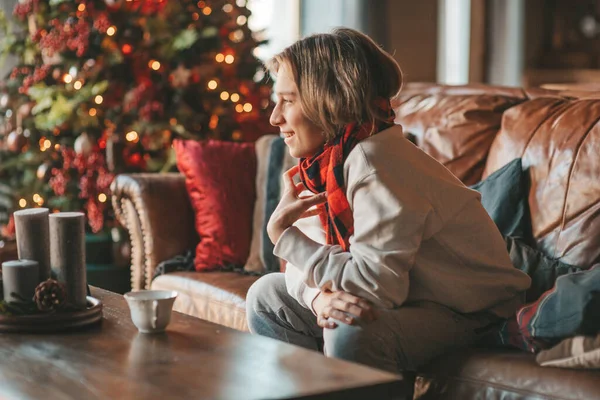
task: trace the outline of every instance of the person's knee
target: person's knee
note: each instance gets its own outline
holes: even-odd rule
[[[327,356],[344,359],[350,361],[358,361],[359,355],[361,351],[368,341],[368,330],[360,322],[355,325],[349,325],[335,320],[337,327],[333,329],[324,329],[324,349]]]
[[[274,311],[274,308],[281,306],[276,304],[281,303],[281,290],[285,290],[285,283],[283,274],[274,273],[272,274],[268,274],[263,276],[253,283],[246,295],[246,312],[248,324],[251,330],[257,318],[260,318],[260,311]]]
[[[324,329],[324,349],[327,356],[343,359],[349,361],[354,362],[389,371],[395,373],[399,373],[399,368],[397,356],[397,349],[394,345],[395,339],[387,330],[384,322],[379,320],[367,322],[356,320],[357,324],[349,325],[336,321],[338,325],[335,329]]]

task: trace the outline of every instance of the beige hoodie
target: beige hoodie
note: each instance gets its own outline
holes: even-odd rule
[[[347,198],[353,211],[354,234],[350,239],[350,251],[344,252],[339,245],[324,245],[324,235],[310,234],[300,223],[287,229],[276,243],[274,253],[287,261],[286,280],[289,293],[308,309],[320,289],[342,290],[366,299],[381,307],[388,308],[398,307],[407,302],[430,301],[442,304],[462,313],[489,310],[504,318],[514,313],[530,283],[530,278],[512,266],[503,238],[480,202],[480,194],[466,187],[442,165],[404,138],[401,126],[395,126],[363,141],[352,150],[344,165]]]

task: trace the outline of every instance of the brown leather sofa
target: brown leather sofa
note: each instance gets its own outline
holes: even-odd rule
[[[573,265],[589,266],[600,261],[600,97],[588,92],[564,92],[483,86],[448,87],[431,84],[409,84],[395,103],[397,119],[420,147],[440,161],[467,184],[475,183],[515,158],[522,157],[524,168],[528,168],[531,181],[529,201],[533,231],[539,250]],[[130,232],[132,244],[132,284],[135,289],[152,288],[174,289],[181,293],[175,307],[179,311],[241,330],[246,329],[244,305],[245,293],[256,278],[229,272],[182,272],[164,275],[150,282],[157,264],[194,247],[198,239],[194,230],[194,215],[188,200],[183,177],[177,174],[134,174],[118,176],[113,184],[113,203],[117,216]],[[418,374],[415,386],[415,399],[600,399],[600,372],[539,367],[533,355],[518,351],[477,349],[452,353],[435,360]]]

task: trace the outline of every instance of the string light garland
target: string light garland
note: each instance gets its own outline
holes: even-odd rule
[[[161,66],[160,62],[159,62],[155,60],[151,60],[148,65],[149,65],[150,68],[156,71],[158,71],[159,70]]]
[[[37,204],[38,206],[42,206],[44,203],[44,199],[37,193],[33,195],[33,202]]]
[[[139,136],[137,132],[135,131],[131,131],[126,134],[126,140],[130,142],[136,142],[139,140]]]
[[[242,42],[244,38],[244,34],[242,30],[240,29],[239,29],[235,31],[231,33],[230,32],[229,39],[232,41],[236,43]]]
[[[211,129],[215,129],[217,126],[219,121],[219,117],[216,115],[212,115],[210,120],[209,123],[209,128]]]

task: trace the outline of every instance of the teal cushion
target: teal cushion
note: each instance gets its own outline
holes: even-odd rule
[[[527,171],[523,171],[521,158],[512,161],[490,175],[486,179],[470,187],[481,193],[481,203],[493,220],[504,237],[508,236],[521,239],[528,243],[532,243],[532,233],[528,203],[529,183]]]

